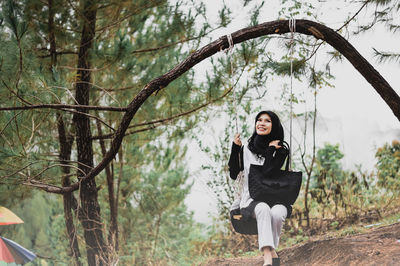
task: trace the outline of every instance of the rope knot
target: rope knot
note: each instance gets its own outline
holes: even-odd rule
[[[233,41],[232,36],[231,34],[227,34],[229,35],[225,35],[227,36],[227,40],[228,40],[229,47],[225,49],[225,52],[228,53],[233,53],[234,44]]]
[[[291,39],[290,43],[291,45],[294,41],[294,32],[296,32],[296,20],[294,18],[290,18],[289,21],[289,29],[291,33]]]

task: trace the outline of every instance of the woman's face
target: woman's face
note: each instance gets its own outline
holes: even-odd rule
[[[267,135],[271,133],[272,127],[272,122],[270,116],[267,114],[263,114],[261,115],[260,115],[256,122],[256,133],[259,135]]]

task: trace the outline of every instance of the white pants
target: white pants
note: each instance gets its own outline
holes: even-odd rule
[[[280,204],[274,205],[271,209],[268,204],[262,202],[257,204],[254,210],[255,217],[257,221],[258,236],[259,248],[262,252],[262,248],[269,246],[274,249],[278,247],[280,235],[282,227],[287,215],[287,210],[285,206]]]

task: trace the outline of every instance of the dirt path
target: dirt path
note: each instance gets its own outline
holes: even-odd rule
[[[294,246],[280,251],[279,254],[282,266],[315,265],[356,265],[360,266],[373,265],[377,265],[400,266],[400,223],[396,223],[391,225],[373,229],[366,233],[337,238],[329,238],[320,240],[310,241],[304,244]],[[229,265],[262,266],[262,256],[257,257],[221,259],[214,259],[209,261],[204,265],[227,266]]]

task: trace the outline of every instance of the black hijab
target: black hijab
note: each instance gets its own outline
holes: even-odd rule
[[[267,135],[258,135],[255,128],[253,133],[248,142],[248,146],[249,150],[258,155],[265,157],[266,151],[268,147],[270,142],[274,140],[278,140],[283,141],[284,137],[284,131],[279,118],[274,112],[270,111],[261,111],[256,115],[255,122],[255,126],[258,119],[262,114],[267,114],[271,118],[272,126],[271,132]]]

